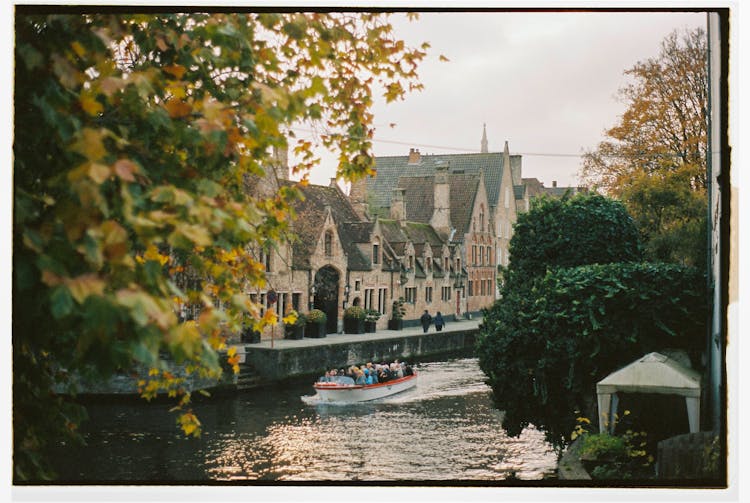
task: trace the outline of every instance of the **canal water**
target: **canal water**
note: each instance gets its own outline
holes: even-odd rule
[[[94,404],[89,406],[90,421],[83,427],[87,447],[67,446],[61,449],[57,467],[61,481],[99,483],[115,482],[150,483],[229,481],[393,481],[500,481],[512,478],[535,481],[555,476],[556,454],[540,432],[530,427],[515,439],[507,436],[501,426],[502,413],[492,407],[490,389],[485,385],[476,358],[417,364],[420,380],[415,388],[381,400],[351,405],[322,404],[316,399],[310,381],[256,390],[196,403],[194,409],[204,426],[201,438],[185,438],[178,430],[167,406],[143,403],[117,404]]]

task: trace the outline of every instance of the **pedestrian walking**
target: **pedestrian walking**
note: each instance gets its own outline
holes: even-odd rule
[[[423,315],[420,318],[424,333],[427,333],[430,325],[432,322],[432,318],[428,311],[429,310],[425,310]]]
[[[441,331],[444,325],[445,324],[442,316],[440,311],[438,311],[434,319],[434,323],[436,328],[436,331]]]

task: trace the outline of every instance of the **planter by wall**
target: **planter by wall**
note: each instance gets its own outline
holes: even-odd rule
[[[285,333],[284,338],[286,339],[299,340],[303,338],[305,330],[305,326],[289,325],[285,325]]]
[[[305,336],[309,338],[322,338],[326,337],[326,323],[307,323],[305,330]]]
[[[260,343],[261,337],[260,332],[255,331],[250,328],[244,328],[241,334],[241,343],[249,343],[251,344],[256,343]]]
[[[365,333],[373,333],[377,331],[376,324],[378,322],[372,321],[365,321],[364,328]]]
[[[388,321],[388,329],[391,330],[402,330],[403,328],[403,319],[391,319],[389,320]]]
[[[348,334],[361,334],[365,332],[364,324],[365,324],[364,320],[358,319],[350,319],[344,318],[344,332]]]

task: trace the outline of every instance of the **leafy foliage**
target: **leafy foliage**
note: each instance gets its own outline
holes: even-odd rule
[[[292,187],[264,195],[257,181],[272,175],[276,159],[271,153],[291,147],[301,161],[291,169],[303,175],[317,164],[312,141],[294,139],[290,126],[304,122],[317,131],[320,145],[339,151],[338,175],[350,179],[371,173],[372,93],[381,87],[388,101],[400,99],[410,90],[420,89],[416,69],[428,44],[413,49],[394,36],[386,14],[350,13],[102,15],[37,15],[19,8],[16,15],[13,262],[14,470],[16,480],[51,478],[44,457],[49,444],[74,435],[82,412],[60,397],[77,392],[72,375],[104,380],[115,372],[131,373],[144,366],[154,371],[143,385],[144,393],[174,392],[182,412],[177,421],[186,434],[198,435],[201,423],[189,409],[189,392],[164,371],[167,358],[203,376],[220,376],[219,352],[248,319],[256,330],[274,321],[271,309],[265,317],[245,292],[264,285],[264,267],[251,252],[283,239],[289,230],[289,204],[301,195]]]
[[[575,425],[576,411],[586,411],[593,403],[596,382],[615,370],[648,352],[669,348],[700,350],[704,332],[706,311],[705,281],[699,271],[677,265],[638,262],[642,257],[638,231],[621,203],[596,194],[581,194],[569,199],[542,199],[519,217],[510,244],[510,258],[501,289],[501,298],[485,314],[477,344],[480,365],[492,387],[497,406],[505,411],[504,426],[511,435],[518,435],[529,423],[544,430],[549,441],[560,449]]]
[[[509,249],[510,257],[508,270],[504,277],[510,282],[526,282],[531,278],[544,275],[548,269],[600,263],[639,261],[642,257],[637,227],[621,203],[597,194],[579,194],[569,198],[538,198],[532,201],[530,211],[519,214]]]
[[[531,423],[544,430],[549,441],[560,448],[574,427],[577,410],[586,410],[593,401],[596,383],[610,373],[649,352],[671,348],[688,350],[694,357],[701,349],[705,330],[706,308],[705,279],[697,270],[673,264],[631,263],[615,263],[553,269],[524,288],[504,289],[502,299],[486,312],[477,347],[481,367],[487,376],[498,407],[505,411],[504,426],[512,436]]]
[[[327,321],[327,317],[326,313],[318,309],[313,309],[308,312],[306,319],[308,323],[325,324]]]
[[[707,45],[704,29],[698,28],[691,31],[674,32],[663,40],[659,56],[640,62],[625,72],[633,81],[620,90],[620,97],[627,107],[617,124],[605,132],[608,139],[600,143],[596,149],[585,154],[582,169],[582,177],[608,194],[621,199],[638,223],[644,238],[649,259],[684,263],[701,267],[705,264],[705,236],[707,124]]]
[[[404,300],[401,296],[398,299],[393,301],[392,306],[392,320],[402,320],[406,314],[406,310],[404,306]]]
[[[351,306],[346,308],[343,315],[344,319],[359,320],[365,320],[366,316],[366,311],[362,307],[356,306]]]

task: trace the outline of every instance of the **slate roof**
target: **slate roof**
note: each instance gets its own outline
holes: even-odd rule
[[[337,230],[349,260],[349,268],[353,270],[370,270],[371,266],[370,258],[365,256],[353,243],[362,238],[367,229],[372,230],[373,222],[362,222],[354,210],[346,196],[338,189],[334,187],[314,185],[301,186],[297,185],[305,200],[295,201],[292,205],[297,215],[293,228],[297,238],[293,243],[293,267],[297,269],[310,269],[310,256],[314,253],[326,216],[326,207],[330,206],[332,215],[337,225]],[[296,185],[292,182],[284,182],[285,184]]]
[[[415,255],[419,257],[426,243],[432,246],[442,246],[444,242],[432,227],[427,224],[414,222],[404,222],[403,227],[399,222],[389,219],[381,219],[380,224],[384,238],[388,241],[395,252],[403,257],[406,242],[411,241],[415,248]]]
[[[408,156],[396,156],[376,157],[376,177],[370,177],[366,180],[367,190],[371,197],[370,202],[371,206],[377,208],[385,208],[390,207],[390,201],[393,189],[397,187],[399,182],[399,177],[418,177],[434,175],[436,166],[442,163],[448,163],[450,173],[478,175],[483,170],[487,188],[489,205],[494,207],[498,204],[500,188],[504,166],[502,152],[489,153],[449,154],[421,155],[419,164],[408,164]],[[521,155],[510,155],[511,172],[519,178],[518,183],[520,185],[521,161]]]
[[[454,241],[462,241],[465,234],[469,232],[471,221],[471,216],[479,185],[480,179],[478,175],[454,175],[450,176],[450,214],[452,227],[456,229],[456,233],[454,237]]]

